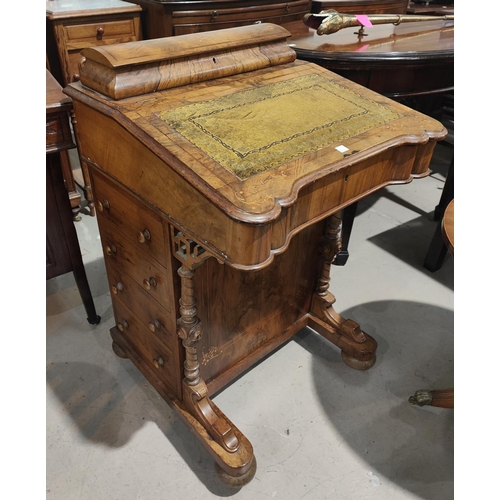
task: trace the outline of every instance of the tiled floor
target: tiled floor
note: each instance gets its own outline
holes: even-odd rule
[[[232,497],[243,500],[276,499],[295,500],[350,499],[405,500],[409,499],[448,500],[454,498],[454,410],[409,405],[408,398],[417,389],[449,388],[454,386],[454,261],[449,255],[440,271],[429,273],[422,265],[435,228],[432,211],[439,200],[451,152],[438,145],[432,165],[432,176],[408,184],[386,188],[361,201],[350,242],[350,257],[345,267],[333,267],[331,289],[337,297],[336,310],[355,320],[379,342],[377,364],[367,372],[353,371],[342,362],[338,349],[311,330],[305,330],[213,398],[218,405],[251,441],[259,466],[254,480],[240,490],[233,490],[218,481],[211,458],[129,360],[119,358],[112,353],[109,330],[114,324],[96,220],[85,213],[76,225],[86,268],[101,324],[89,326],[71,273],[47,282],[47,451],[47,500],[126,500],[145,499],[188,500]]]

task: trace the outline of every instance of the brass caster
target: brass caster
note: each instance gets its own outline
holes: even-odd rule
[[[255,457],[252,457],[252,462],[248,471],[244,474],[240,476],[235,477],[228,474],[215,462],[215,469],[218,476],[221,481],[227,485],[234,488],[240,488],[244,486],[250,482],[254,478],[257,468],[256,460]]]
[[[411,404],[421,406],[431,405],[433,399],[432,394],[430,391],[422,390],[417,390],[413,396],[410,396],[409,401]]]
[[[353,357],[349,356],[343,351],[341,351],[341,355],[344,362],[350,367],[356,370],[363,371],[370,369],[375,364],[376,360],[375,354],[371,359],[365,361],[361,361]]]
[[[128,359],[128,357],[124,350],[114,341],[112,343],[112,348],[114,353],[119,357],[124,359]]]

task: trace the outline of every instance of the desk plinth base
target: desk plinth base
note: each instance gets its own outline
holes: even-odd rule
[[[110,331],[113,342],[113,351],[120,357],[124,358],[128,357],[136,366],[160,395],[179,416],[208,452],[214,458],[219,477],[227,484],[237,487],[242,487],[253,479],[256,471],[256,463],[251,443],[223,413],[217,406],[212,403],[212,409],[219,417],[227,422],[235,433],[239,443],[238,449],[233,453],[228,452],[214,441],[200,422],[196,419],[185,408],[182,402],[175,398],[167,387],[128,343],[115,326]]]
[[[303,328],[309,326],[339,348],[345,363],[356,370],[367,370],[375,364],[376,341],[362,330],[354,320],[344,318],[334,310],[335,296],[328,291],[331,267],[341,246],[341,212],[305,230],[291,241],[289,250],[276,258],[274,263],[267,268],[251,273],[235,270],[221,264],[204,252],[195,252],[196,260],[188,256],[176,272],[180,278],[179,316],[177,320],[177,336],[181,339],[184,350],[184,375],[181,382],[182,390],[175,395],[120,332],[116,327],[112,328],[113,350],[118,357],[130,358],[157,391],[178,414],[214,459],[218,476],[225,483],[234,487],[242,487],[255,476],[256,464],[251,443],[211,400],[210,395],[223,388],[232,380],[268,354],[282,345]],[[194,242],[184,239],[184,246],[177,241],[179,247],[194,247]],[[180,232],[175,237],[181,239]]]

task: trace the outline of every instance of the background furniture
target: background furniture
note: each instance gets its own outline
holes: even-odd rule
[[[435,143],[447,135],[439,122],[306,61],[299,61],[286,42],[288,32],[277,24],[262,24],[130,44],[85,49],[80,80],[64,90],[72,98],[80,130],[82,155],[88,158],[96,197],[97,214],[116,324],[111,330],[115,354],[129,358],[178,414],[216,462],[222,480],[240,487],[252,479],[256,466],[251,443],[209,397],[308,325],[341,349],[343,361],[353,369],[366,370],[374,365],[377,342],[353,320],[343,318],[332,308],[336,298],[329,292],[330,266],[340,248],[341,210],[387,184],[403,184],[427,175]]]
[[[454,155],[452,157],[446,177],[442,193],[438,204],[436,205],[434,213],[434,220],[438,221],[435,232],[424,261],[424,268],[432,272],[439,270],[442,266],[445,258],[449,250],[449,246],[443,237],[442,227],[445,211],[454,198]],[[454,96],[451,94],[445,96],[445,103],[440,114],[436,116],[447,128],[448,134],[445,140],[441,141],[440,145],[449,148],[453,150],[454,146]]]
[[[146,39],[166,37],[198,32],[210,31],[262,22],[268,22],[280,25],[295,20],[301,20],[305,14],[310,12],[311,0],[169,0],[129,0],[141,6],[143,10],[142,14],[144,37]]]
[[[51,72],[63,87],[72,82],[78,80],[78,64],[81,58],[80,52],[84,47],[97,46],[134,41],[141,39],[140,24],[140,16],[141,8],[129,2],[118,0],[46,0],[46,30],[47,56]]]
[[[446,389],[444,390],[422,390],[416,391],[414,395],[409,398],[409,402],[416,405],[423,406],[427,405],[445,408],[454,408],[454,389]],[[454,200],[451,201],[446,209],[441,223],[438,229],[442,234],[442,241],[444,241],[451,255],[454,255]]]
[[[324,10],[332,9],[342,13],[365,14],[383,14],[387,13],[406,14],[408,5],[408,0],[312,0],[311,12],[318,13]]]
[[[141,8],[134,4],[119,0],[46,0],[46,42],[47,60],[50,71],[62,87],[78,79],[78,64],[81,58],[80,51],[84,48],[96,45],[99,46],[141,40],[140,17]],[[83,190],[91,215],[95,214],[93,197],[87,165],[80,159],[79,165],[72,167],[69,161],[63,159],[64,171],[68,187],[77,183]]]
[[[432,2],[409,2],[407,10],[407,14],[426,15],[435,15],[454,14],[454,7],[453,2],[435,2],[437,3]]]
[[[46,280],[72,271],[85,308],[88,315],[88,321],[92,324],[99,324],[100,318],[96,313],[82,258],[71,209],[63,179],[61,165],[61,154],[74,146],[69,123],[69,112],[72,107],[71,100],[64,95],[60,86],[52,75],[46,69]]]

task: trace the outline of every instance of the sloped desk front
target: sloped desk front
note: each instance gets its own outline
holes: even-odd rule
[[[388,184],[403,184],[428,174],[428,166],[436,141],[445,137],[447,131],[438,122],[342,78],[312,63],[295,61],[295,52],[285,43],[289,32],[272,23],[85,50],[80,81],[65,88],[73,100],[79,125],[81,154],[91,167],[99,223],[116,322],[111,331],[115,353],[131,359],[162,396],[168,401],[215,459],[222,480],[240,486],[252,479],[256,466],[251,443],[209,397],[308,325],[340,347],[344,361],[354,369],[369,369],[375,362],[376,342],[352,320],[343,318],[332,308],[335,298],[329,291],[330,267],[340,247],[341,209]]]

